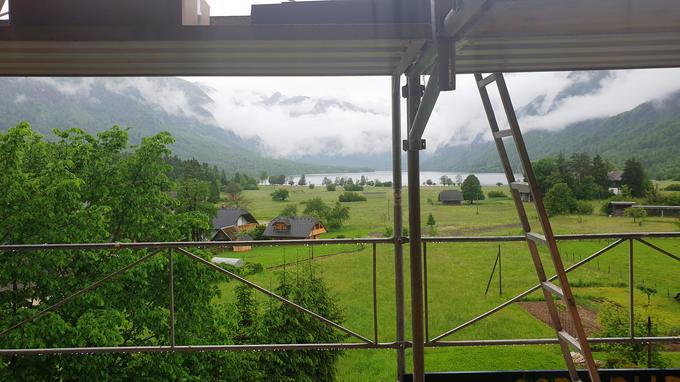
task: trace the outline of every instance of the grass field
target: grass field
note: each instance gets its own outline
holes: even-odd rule
[[[525,243],[501,243],[503,281],[503,295],[499,296],[497,275],[488,296],[483,295],[499,246],[494,243],[428,244],[428,272],[429,334],[433,337],[484,312],[534,285],[537,281]],[[226,252],[222,256],[241,257],[246,261],[263,264],[265,271],[248,278],[265,287],[275,285],[278,275],[284,267],[290,272],[311,262],[327,283],[343,310],[347,327],[369,337],[373,334],[371,279],[372,250],[370,246],[350,245],[318,246],[309,247],[260,247],[244,253]],[[436,235],[519,235],[520,231],[513,202],[509,199],[490,199],[474,205],[446,206],[435,203],[440,187],[423,187],[421,192],[423,223],[431,212],[436,220]],[[426,350],[426,370],[433,371],[564,368],[558,346],[517,346],[511,347],[440,348]],[[635,283],[655,286],[658,291],[647,307],[647,297],[636,289],[635,308],[640,317],[650,315],[666,335],[680,333],[680,304],[672,298],[680,291],[680,263],[639,244],[635,244]],[[570,274],[578,303],[597,312],[608,302],[627,306],[628,248],[626,243]],[[447,338],[451,340],[466,339],[539,338],[555,336],[553,330],[514,303],[500,312]],[[327,238],[382,236],[385,228],[392,225],[392,201],[391,188],[366,188],[368,201],[350,203],[350,219],[342,229],[324,234]],[[601,202],[594,202],[596,214],[585,216],[562,216],[551,219],[556,233],[678,231],[678,219],[649,217],[641,225],[628,218],[612,218],[598,214]],[[345,352],[338,366],[340,381],[379,381],[394,380],[396,362],[393,350],[371,351],[356,350]],[[392,245],[377,245],[377,279],[379,334],[381,342],[395,340],[394,268]],[[327,202],[335,202],[341,191],[329,192],[323,188],[289,187],[290,201],[274,203],[269,195],[274,188],[264,185],[260,190],[243,192],[250,203],[248,210],[262,223],[274,218],[288,204],[297,204],[300,212],[305,208],[298,203],[319,196]],[[606,245],[611,241],[560,242],[560,248],[566,265],[571,265]],[[680,240],[658,239],[654,243],[676,254],[680,251]],[[233,301],[234,281],[222,284],[222,300]],[[407,334],[410,329],[408,265],[406,271]],[[680,354],[666,352],[666,356],[673,366],[680,367]],[[526,204],[530,218],[537,225],[533,204]],[[550,259],[543,253],[546,270],[552,274]],[[504,187],[485,187],[484,191],[502,190],[508,193]],[[534,293],[529,298],[538,299],[540,294]],[[404,205],[405,223],[408,215]]]

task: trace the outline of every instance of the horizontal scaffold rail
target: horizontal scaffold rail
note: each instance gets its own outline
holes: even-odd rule
[[[174,308],[171,303],[169,310],[171,318],[171,345],[151,346],[96,347],[0,349],[0,356],[28,356],[62,354],[89,354],[173,352],[238,351],[341,350],[382,349],[404,349],[413,347],[412,342],[407,340],[389,342],[379,341],[377,311],[376,260],[376,246],[410,242],[407,236],[382,238],[241,241],[233,242],[157,242],[0,245],[0,253],[71,250],[75,251],[108,250],[114,253],[124,249],[133,250],[152,250],[144,256],[84,288],[1,331],[2,336],[37,319],[107,282],[111,282],[119,275],[166,251],[170,260],[174,251],[224,274],[332,327],[362,342],[290,344],[218,344],[194,346],[174,344]],[[189,252],[188,248],[224,248],[238,246],[343,245],[341,244],[371,244],[373,260],[373,339],[353,331],[249,281]],[[559,342],[554,338],[489,339],[448,341],[444,338],[484,319],[539,289],[540,283],[513,297],[492,309],[430,339],[425,342],[426,347],[506,346],[527,345],[553,345]],[[556,235],[557,241],[598,240],[614,240],[604,247],[566,269],[567,272],[574,270],[622,244],[628,242],[630,247],[630,262],[632,258],[632,242],[638,242],[679,262],[680,257],[646,240],[649,239],[680,239],[680,232],[636,232],[631,233],[576,234]],[[422,237],[423,245],[446,243],[479,243],[516,242],[527,241],[527,236],[453,236],[449,237]],[[623,344],[663,344],[680,343],[680,336],[667,336],[651,337],[635,336],[631,329],[628,337],[587,338],[590,344],[618,343]],[[633,292],[634,283],[630,283],[629,293]],[[427,307],[424,315],[427,322],[429,314]],[[169,293],[174,301],[174,291],[170,288]],[[424,286],[426,292],[428,288],[426,276]],[[172,275],[172,260],[168,271]],[[557,276],[552,276],[547,280],[554,280]]]
[[[95,243],[34,244],[0,245],[0,252],[13,252],[55,250],[145,249],[201,248],[229,248],[235,246],[281,246],[314,245],[368,244],[394,244],[398,239],[403,243],[408,243],[408,237],[387,237],[385,238],[328,239],[282,240],[239,241],[227,242],[209,241],[187,242],[157,242],[109,243],[105,242]],[[680,232],[633,232],[627,233],[570,234],[555,235],[556,241],[598,240],[619,239],[668,238],[680,238]],[[526,241],[526,236],[519,235],[515,236],[459,236],[423,237],[421,241],[429,243],[497,242],[521,242]]]

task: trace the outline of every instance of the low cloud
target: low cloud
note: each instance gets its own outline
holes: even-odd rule
[[[211,110],[222,127],[231,130],[242,137],[260,139],[267,155],[292,158],[322,153],[332,155],[348,155],[362,153],[385,153],[391,149],[391,120],[390,113],[389,82],[386,78],[253,79],[222,79],[204,78],[198,80],[212,87],[211,96],[215,101]],[[680,69],[660,69],[656,70],[633,70],[602,73],[575,72],[512,74],[505,75],[514,106],[518,111],[530,104],[535,112],[521,115],[520,122],[523,131],[538,129],[558,130],[578,121],[612,116],[629,110],[642,103],[662,99],[680,89]],[[441,94],[424,136],[431,151],[440,145],[465,144],[475,141],[492,139],[473,76],[458,76],[458,90]],[[358,109],[331,107],[321,112],[309,112],[322,99],[349,103]],[[266,105],[262,102],[278,92],[286,97],[305,99],[299,103]],[[495,84],[489,87],[499,123],[507,125]]]

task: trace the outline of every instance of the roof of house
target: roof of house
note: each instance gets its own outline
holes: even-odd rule
[[[210,241],[248,241],[252,240],[252,237],[242,232],[235,226],[227,226],[216,230]]]
[[[634,205],[633,208],[639,208],[651,210],[680,210],[680,206],[659,205]]]
[[[239,208],[222,208],[217,211],[216,215],[212,221],[213,229],[218,229],[231,226],[236,226],[238,221],[239,217],[244,217],[244,219],[250,223],[258,223],[254,216],[247,211]]]
[[[270,221],[265,230],[262,236],[269,237],[303,238],[309,237],[314,228],[317,223],[321,223],[323,225],[318,219],[308,216],[294,216],[290,217],[280,216]],[[287,229],[285,230],[277,230],[274,226],[278,223],[282,223],[286,225]]]
[[[611,171],[607,174],[609,182],[610,181],[621,181],[622,179],[622,171],[616,170],[612,171]]]
[[[464,200],[462,191],[458,190],[444,190],[439,193],[439,200],[442,201],[462,201]]]

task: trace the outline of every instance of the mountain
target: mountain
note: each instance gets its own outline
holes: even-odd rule
[[[628,111],[609,118],[590,120],[573,124],[559,131],[533,130],[524,134],[526,145],[533,160],[560,153],[586,152],[593,155],[598,154],[621,167],[627,158],[637,157],[653,177],[660,178],[671,178],[680,177],[680,158],[677,154],[680,143],[680,93],[676,93],[663,100],[644,103]],[[495,145],[481,138],[469,145],[449,145],[440,147],[423,164],[423,169],[445,171],[502,171]],[[520,169],[514,147],[508,151],[514,167]],[[519,109],[528,114],[527,107]]]
[[[304,164],[285,159],[266,158],[258,150],[259,144],[258,140],[247,140],[221,127],[210,111],[213,100],[209,95],[210,88],[177,78],[0,78],[0,129],[5,130],[23,121],[29,122],[36,130],[48,136],[54,128],[63,129],[77,127],[93,134],[116,125],[129,128],[130,139],[135,144],[143,137],[167,130],[177,139],[172,148],[174,154],[184,158],[194,158],[217,166],[230,173],[237,172],[255,173],[265,169],[271,174],[291,174],[350,171],[352,167],[309,163]]]

